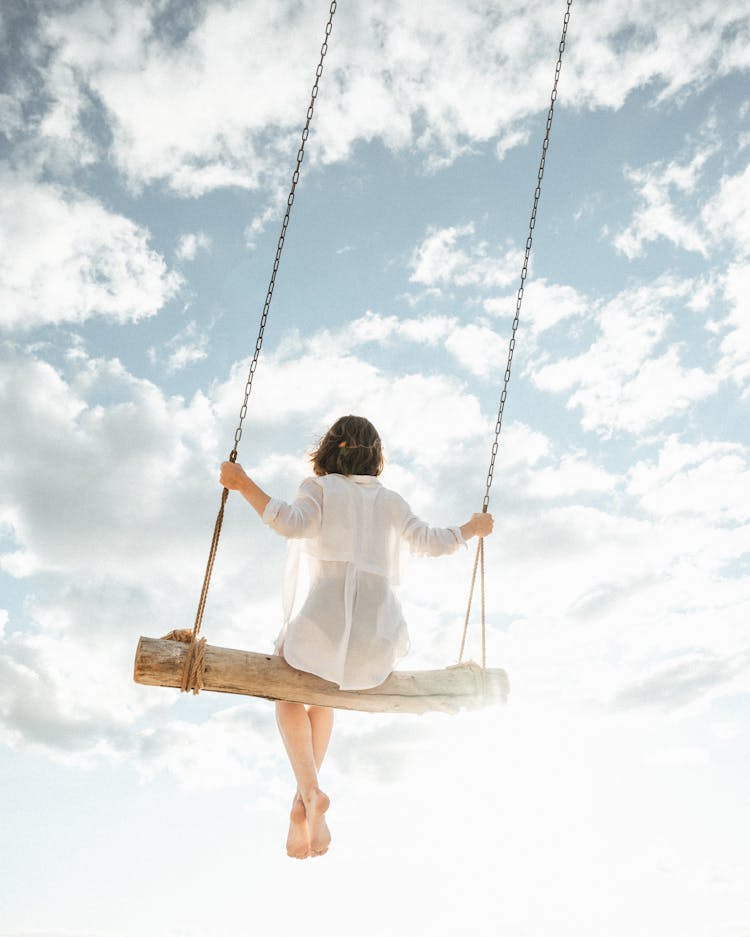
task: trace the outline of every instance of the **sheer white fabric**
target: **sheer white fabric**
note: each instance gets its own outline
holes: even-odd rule
[[[293,547],[288,551],[283,590],[284,623],[274,645],[292,667],[319,675],[345,689],[362,689],[379,685],[391,673],[397,660],[409,651],[409,635],[395,590],[399,583],[400,550],[404,540],[415,554],[437,556],[451,553],[465,543],[458,527],[432,528],[415,516],[402,496],[384,486],[373,476],[329,475],[305,479],[292,505],[272,497],[264,512],[263,521],[281,535],[299,542],[301,549]],[[297,587],[301,551],[307,555],[310,588],[299,612],[292,617]]]

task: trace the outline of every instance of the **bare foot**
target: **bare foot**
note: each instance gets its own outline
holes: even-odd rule
[[[316,787],[304,801],[310,837],[310,855],[314,857],[325,854],[328,850],[331,840],[331,835],[326,823],[325,814],[329,807],[330,801],[327,795]]]
[[[296,793],[290,814],[290,823],[286,847],[288,856],[300,859],[310,857],[310,834],[308,826],[305,805],[300,794]]]

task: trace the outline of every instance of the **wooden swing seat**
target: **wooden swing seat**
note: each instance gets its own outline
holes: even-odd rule
[[[353,691],[341,690],[334,684],[311,674],[294,669],[279,656],[206,645],[202,689],[358,711],[397,713],[422,713],[433,711],[450,713],[505,702],[509,691],[508,677],[503,669],[484,669],[472,661],[439,670],[393,672],[378,688]],[[152,686],[180,687],[188,646],[178,641],[140,637],[136,653],[134,671],[135,683]]]

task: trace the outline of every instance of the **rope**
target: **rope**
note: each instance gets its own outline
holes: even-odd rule
[[[309,104],[299,146],[274,260],[260,319],[258,335],[245,387],[243,404],[240,410],[238,426],[235,431],[233,447],[229,456],[229,461],[236,462],[250,395],[263,341],[267,321],[296,191],[317,97],[334,16],[337,6],[337,0],[332,0],[325,28],[325,37],[321,47]],[[220,508],[216,520],[194,625],[192,631],[172,632],[165,638],[187,642],[186,637],[173,637],[177,634],[190,634],[188,651],[184,665],[181,688],[183,692],[190,690],[196,695],[203,685],[204,660],[206,638],[198,639],[203,619],[211,577],[223,523],[224,511],[229,492],[225,487],[222,491]]]
[[[458,663],[462,663],[465,646],[471,609],[475,588],[476,577],[480,554],[480,545],[484,542],[480,538],[477,548],[474,561],[470,588],[465,617],[461,644]]]
[[[485,591],[485,557],[484,538],[479,538],[473,568],[469,595],[465,617],[458,663],[462,663],[476,581],[477,569],[480,568],[481,623],[482,671],[486,670],[486,614]]]
[[[481,513],[487,513],[490,499],[490,491],[493,481],[496,457],[499,449],[499,440],[516,342],[516,338],[532,246],[543,177],[546,163],[563,54],[565,47],[572,0],[567,0],[558,52],[539,165],[522,266],[506,366],[496,421],[494,437]],[[470,611],[475,587],[477,566],[481,557],[482,653],[484,669],[486,639],[485,606],[484,543],[480,537],[472,575],[469,598],[459,658],[460,663],[463,655]]]
[[[170,640],[185,643],[189,645],[183,666],[180,688],[183,693],[191,690],[196,696],[204,686],[205,656],[207,641],[205,637],[195,641],[192,629],[174,630],[163,636],[161,640]]]

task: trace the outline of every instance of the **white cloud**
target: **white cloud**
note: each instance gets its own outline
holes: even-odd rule
[[[630,223],[614,240],[615,247],[631,259],[643,254],[644,245],[663,237],[685,250],[698,253],[705,257],[708,252],[707,237],[696,220],[692,220],[679,210],[675,203],[675,196],[693,192],[699,180],[701,171],[708,160],[716,151],[716,145],[702,146],[687,164],[674,161],[666,164],[657,162],[640,169],[626,170],[626,177],[636,190],[639,204]]]
[[[611,418],[615,404],[621,409],[615,423],[622,427],[643,428],[660,423],[674,414],[686,411],[695,403],[713,395],[719,387],[720,376],[701,367],[685,367],[682,362],[682,347],[674,344],[669,346],[663,354],[643,362],[637,374],[633,376],[621,393],[617,393],[608,401],[598,401],[602,405],[600,425],[613,426]],[[585,405],[592,401],[587,391],[583,390],[573,395],[570,400],[570,406]]]
[[[561,693],[567,701],[588,699],[592,705],[608,707],[623,693],[633,706],[647,705],[646,696],[630,697],[630,690],[661,672],[648,703],[669,709],[704,703],[711,696],[747,691],[749,675],[746,638],[746,604],[750,596],[750,579],[734,564],[750,550],[750,526],[725,531],[711,516],[684,518],[666,513],[642,520],[629,516],[616,492],[603,509],[573,505],[532,512],[521,508],[502,523],[503,540],[489,542],[490,555],[503,576],[490,578],[491,602],[499,604],[511,622],[490,637],[495,653],[533,696],[552,700]],[[697,652],[719,663],[713,681],[687,690],[684,681],[664,675],[664,662]],[[576,687],[566,687],[561,674],[576,673]]]
[[[280,221],[284,216],[288,194],[288,189],[282,185],[277,185],[275,191],[267,199],[267,205],[251,219],[245,230],[245,242],[249,250],[255,250],[258,239],[272,221]]]
[[[628,475],[628,491],[639,498],[640,504],[653,515],[675,517],[682,514],[704,516],[716,522],[749,522],[750,517],[750,454],[742,445],[718,442],[685,443],[672,436],[663,444],[656,462],[640,461],[633,466]]]
[[[617,431],[640,432],[687,408],[693,403],[715,393],[721,381],[720,375],[697,367],[686,367],[682,364],[680,345],[672,344],[659,352],[660,344],[665,341],[673,318],[666,310],[670,304],[686,302],[692,291],[692,282],[663,277],[650,285],[626,290],[604,305],[596,317],[598,333],[584,352],[548,362],[549,353],[544,353],[527,371],[540,389],[556,392],[570,391],[567,408],[582,408],[582,427],[607,435]]]
[[[721,343],[722,360],[720,365],[721,371],[729,376],[740,386],[745,388],[745,397],[750,386],[750,299],[750,264],[733,264],[727,270],[723,284],[724,294],[730,306],[730,310],[724,322],[719,326],[729,328]]]
[[[592,301],[573,287],[566,285],[550,283],[544,278],[532,279],[525,287],[521,312],[523,327],[529,326],[533,335],[538,335],[565,320],[582,317],[593,305]],[[516,307],[516,293],[501,297],[494,297],[484,301],[483,306],[492,315],[514,318]]]
[[[101,316],[119,322],[134,321],[156,314],[176,292],[180,284],[178,275],[169,271],[162,257],[149,246],[149,232],[125,217],[111,213],[98,202],[86,195],[51,184],[35,182],[2,170],[0,178],[0,325],[7,328],[26,330],[46,323],[81,322],[93,316]]]
[[[433,346],[441,342],[447,341],[454,332],[457,325],[457,318],[444,316],[428,314],[412,319],[398,319],[398,334],[402,339],[406,339],[422,345]]]
[[[37,177],[49,172],[59,178],[69,179],[81,169],[92,165],[102,156],[102,149],[91,129],[94,105],[83,84],[79,70],[57,57],[48,55],[49,50],[38,42],[38,37],[24,35],[20,32],[14,40],[17,61],[25,59],[25,68],[14,70],[10,64],[11,56],[6,56],[5,87],[9,93],[0,94],[0,130],[12,145],[6,148],[5,158],[15,167]],[[40,82],[29,80],[34,64],[38,65],[44,85],[44,97],[39,99]]]
[[[168,354],[166,365],[169,372],[175,372],[183,369],[189,365],[206,358],[208,354],[209,335],[207,331],[203,331],[196,321],[190,321],[187,326],[166,343]]]
[[[496,146],[496,152],[498,159],[502,160],[509,151],[517,146],[523,146],[528,142],[530,135],[529,129],[511,130],[501,135]]]
[[[485,324],[470,324],[456,327],[446,339],[445,347],[467,371],[483,378],[497,378],[503,374],[507,357],[507,338],[501,335]]]
[[[23,126],[23,116],[22,99],[20,94],[14,95],[3,93],[0,96],[0,131],[9,139],[13,137]]]
[[[656,100],[661,102],[691,87],[701,87],[710,79],[744,67],[747,62],[748,12],[740,0],[725,4],[715,2],[690,5],[690,17],[685,17],[681,9],[670,4],[655,8],[643,1],[626,8],[612,2],[599,9],[597,17],[587,23],[585,47],[575,56],[576,66],[575,84],[580,100],[601,106],[619,107],[631,91],[653,84]]]
[[[742,172],[733,176],[723,176],[717,193],[704,207],[701,213],[701,220],[716,241],[731,241],[737,260],[750,256],[750,164]]]
[[[408,341],[423,345],[432,346],[444,343],[453,333],[458,326],[458,318],[434,314],[428,314],[408,319],[393,315],[385,316],[368,309],[363,315],[349,322],[335,333],[323,330],[307,338],[310,348],[317,352],[334,349],[340,353],[348,352],[372,342],[386,346],[402,341]],[[296,345],[284,349],[288,354],[302,346],[298,335]]]
[[[175,253],[179,260],[190,261],[194,260],[199,251],[210,251],[211,247],[211,238],[203,231],[199,231],[184,234],[180,238]]]
[[[235,185],[257,187],[263,179],[274,178],[278,167],[287,165],[292,139],[304,114],[304,86],[311,82],[313,67],[294,69],[294,63],[309,62],[314,48],[306,39],[316,35],[314,11],[306,6],[289,30],[289,11],[279,5],[271,15],[258,5],[248,4],[227,8],[218,4],[208,6],[183,45],[174,46],[152,35],[151,8],[145,4],[116,4],[103,1],[82,4],[70,12],[47,18],[44,28],[45,39],[57,47],[59,59],[77,69],[84,82],[105,106],[113,135],[113,155],[117,165],[135,187],[165,177],[178,192],[195,195],[219,187]]]
[[[118,361],[91,359],[82,354],[70,361],[74,376],[68,380],[44,361],[4,349],[1,390],[4,435],[34,455],[29,462],[3,463],[0,516],[9,518],[18,546],[1,564],[13,574],[42,571],[111,578],[135,587],[156,570],[168,568],[179,578],[179,564],[187,562],[191,551],[185,513],[191,501],[201,505],[207,494],[201,493],[206,455],[215,444],[215,425],[208,400],[199,393],[189,402],[164,396],[154,384],[131,376]],[[112,528],[119,530],[116,540],[110,538]]]
[[[151,610],[143,595],[110,581],[105,588],[70,587],[54,601],[46,603],[30,602],[28,611],[36,626],[21,630],[13,621],[2,641],[0,699],[0,736],[6,745],[60,753],[62,757],[78,756],[109,757],[128,745],[129,729],[135,715],[164,708],[164,699],[146,698],[132,681],[130,670],[136,636],[128,620],[137,621]]]
[[[749,662],[747,655],[736,655],[728,660],[709,653],[686,652],[666,665],[657,668],[642,679],[623,689],[614,700],[615,708],[628,708],[641,705],[662,707],[667,709],[693,702],[696,697],[709,695],[718,689],[726,693],[734,681],[734,677],[747,672]]]
[[[748,576],[727,575],[727,564],[748,549],[748,534],[743,531],[742,540],[718,536],[710,522],[636,521],[609,505],[607,511],[573,506],[538,512],[531,518],[514,518],[503,525],[507,547],[498,541],[488,543],[497,571],[489,582],[491,605],[499,604],[505,614],[503,628],[489,632],[493,658],[507,666],[522,693],[567,705],[610,707],[619,693],[661,670],[664,661],[698,649],[717,660],[742,662],[746,654],[743,607],[750,596]],[[664,683],[660,697],[653,696],[650,703],[672,709],[706,702],[705,691],[695,686],[688,700],[678,685],[673,697]],[[712,694],[730,694],[738,690],[734,672],[710,687]],[[575,686],[568,686],[563,675],[576,674]],[[746,685],[750,675],[746,662],[742,666]]]
[[[483,434],[487,426],[476,397],[468,392],[461,382],[449,375],[416,373],[391,374],[352,354],[306,349],[290,358],[269,353],[255,380],[251,410],[254,423],[264,427],[282,426],[293,421],[310,441],[344,412],[360,413],[373,420],[384,438],[389,455],[397,460],[410,459],[418,467],[428,467],[444,456],[446,449]],[[235,413],[241,401],[240,390],[247,370],[247,362],[242,362],[233,369],[228,381],[215,389],[214,397],[223,412]]]
[[[631,174],[632,179],[642,186],[640,195],[648,207],[637,211],[631,223],[614,241],[630,258],[640,254],[646,242],[663,236],[687,250],[695,250],[709,258],[724,246],[730,246],[734,261],[694,281],[692,293],[686,300],[686,307],[698,313],[719,307],[719,311],[705,321],[705,328],[713,335],[721,336],[718,359],[713,376],[699,369],[684,369],[679,366],[677,349],[673,347],[662,359],[651,361],[631,387],[636,393],[640,382],[644,388],[658,380],[666,390],[666,398],[658,402],[654,417],[675,405],[679,408],[709,392],[717,380],[729,378],[745,390],[750,376],[750,329],[747,325],[748,266],[745,262],[750,242],[750,166],[735,174],[722,176],[713,194],[692,209],[691,213],[678,216],[670,194],[670,188],[683,192],[694,192],[705,161],[716,149],[712,146],[704,146],[686,163],[654,164]],[[718,301],[723,299],[728,309],[722,318]]]
[[[50,105],[39,121],[34,150],[28,147],[23,148],[26,155],[31,157],[38,170],[46,167],[59,175],[69,175],[73,171],[97,162],[100,156],[100,147],[86,130],[84,120],[91,110],[91,103],[84,93],[76,69],[67,63],[58,60],[52,62],[46,77],[48,86],[52,93]]]
[[[688,308],[696,312],[704,312],[708,311],[716,296],[718,287],[717,278],[712,275],[704,279],[697,279],[694,284],[693,292],[687,303]],[[714,320],[706,320],[705,328],[710,331],[716,326]]]
[[[114,160],[135,187],[163,178],[176,191],[195,194],[226,185],[258,186],[276,182],[299,132],[322,33],[322,13],[312,4],[275,6],[272,15],[258,3],[206,5],[180,44],[156,34],[150,6],[94,0],[44,18],[40,46],[53,49],[48,75],[65,71],[104,106],[112,132]],[[444,165],[478,144],[495,139],[499,154],[525,141],[525,120],[546,108],[562,17],[557,2],[507,9],[500,19],[467,4],[457,9],[443,0],[433,5],[373,3],[337,14],[326,63],[310,160],[329,162],[347,157],[357,140],[381,139],[392,149],[416,149],[430,168]],[[573,106],[619,108],[632,90],[646,87],[657,100],[678,94],[682,89],[747,66],[747,15],[740,1],[696,5],[687,18],[671,7],[654,7],[641,0],[625,9],[614,3],[605,4],[594,20],[574,17],[559,94]],[[81,94],[70,93],[63,104],[68,127],[80,112]]]
[[[432,287],[478,287],[486,289],[501,286],[507,286],[520,274],[521,256],[516,247],[506,246],[504,253],[492,253],[487,242],[474,239],[475,227],[472,222],[461,226],[452,226],[440,229],[431,228],[422,242],[415,248],[410,261],[411,270],[410,281]]]
[[[304,348],[327,361],[335,355],[344,356],[371,343],[387,348],[407,342],[429,347],[442,346],[470,374],[484,378],[494,378],[502,374],[507,356],[507,338],[498,334],[484,321],[462,325],[456,317],[433,314],[410,318],[380,315],[369,310],[336,331],[321,330],[306,338],[304,343],[298,333],[291,333],[280,347],[279,351],[283,357],[299,355]]]
[[[613,493],[618,485],[620,479],[580,453],[566,453],[560,458],[558,463],[550,466],[538,467],[528,474],[528,480],[524,486],[527,496],[548,499],[577,497],[583,493]]]
[[[289,333],[278,351],[285,357],[300,354],[305,347],[325,360],[335,355],[345,356],[371,343],[387,348],[406,342],[429,347],[443,346],[468,373],[485,378],[502,374],[507,354],[507,339],[496,332],[484,321],[462,325],[457,317],[428,313],[414,318],[400,318],[394,315],[386,316],[367,310],[364,315],[352,320],[337,331],[320,330],[303,341],[297,333]]]
[[[133,739],[131,755],[142,778],[151,782],[161,772],[167,773],[172,783],[179,782],[184,789],[195,791],[214,790],[227,787],[256,785],[280,771],[284,755],[277,733],[272,707],[268,706],[259,707],[256,702],[237,704],[210,715],[202,722],[171,720],[154,727],[139,730]]]
[[[655,162],[638,169],[626,169],[626,176],[634,188],[639,203],[629,224],[614,239],[614,246],[630,259],[643,255],[646,244],[664,238],[682,249],[708,257],[712,249],[728,242],[732,247],[738,260],[746,257],[750,240],[750,165],[736,175],[723,175],[713,196],[707,197],[697,191],[705,165],[718,151],[718,144],[701,142],[693,147],[694,152],[687,161]],[[716,129],[710,120],[701,137],[716,134]],[[690,195],[694,196],[692,204],[685,198]]]

